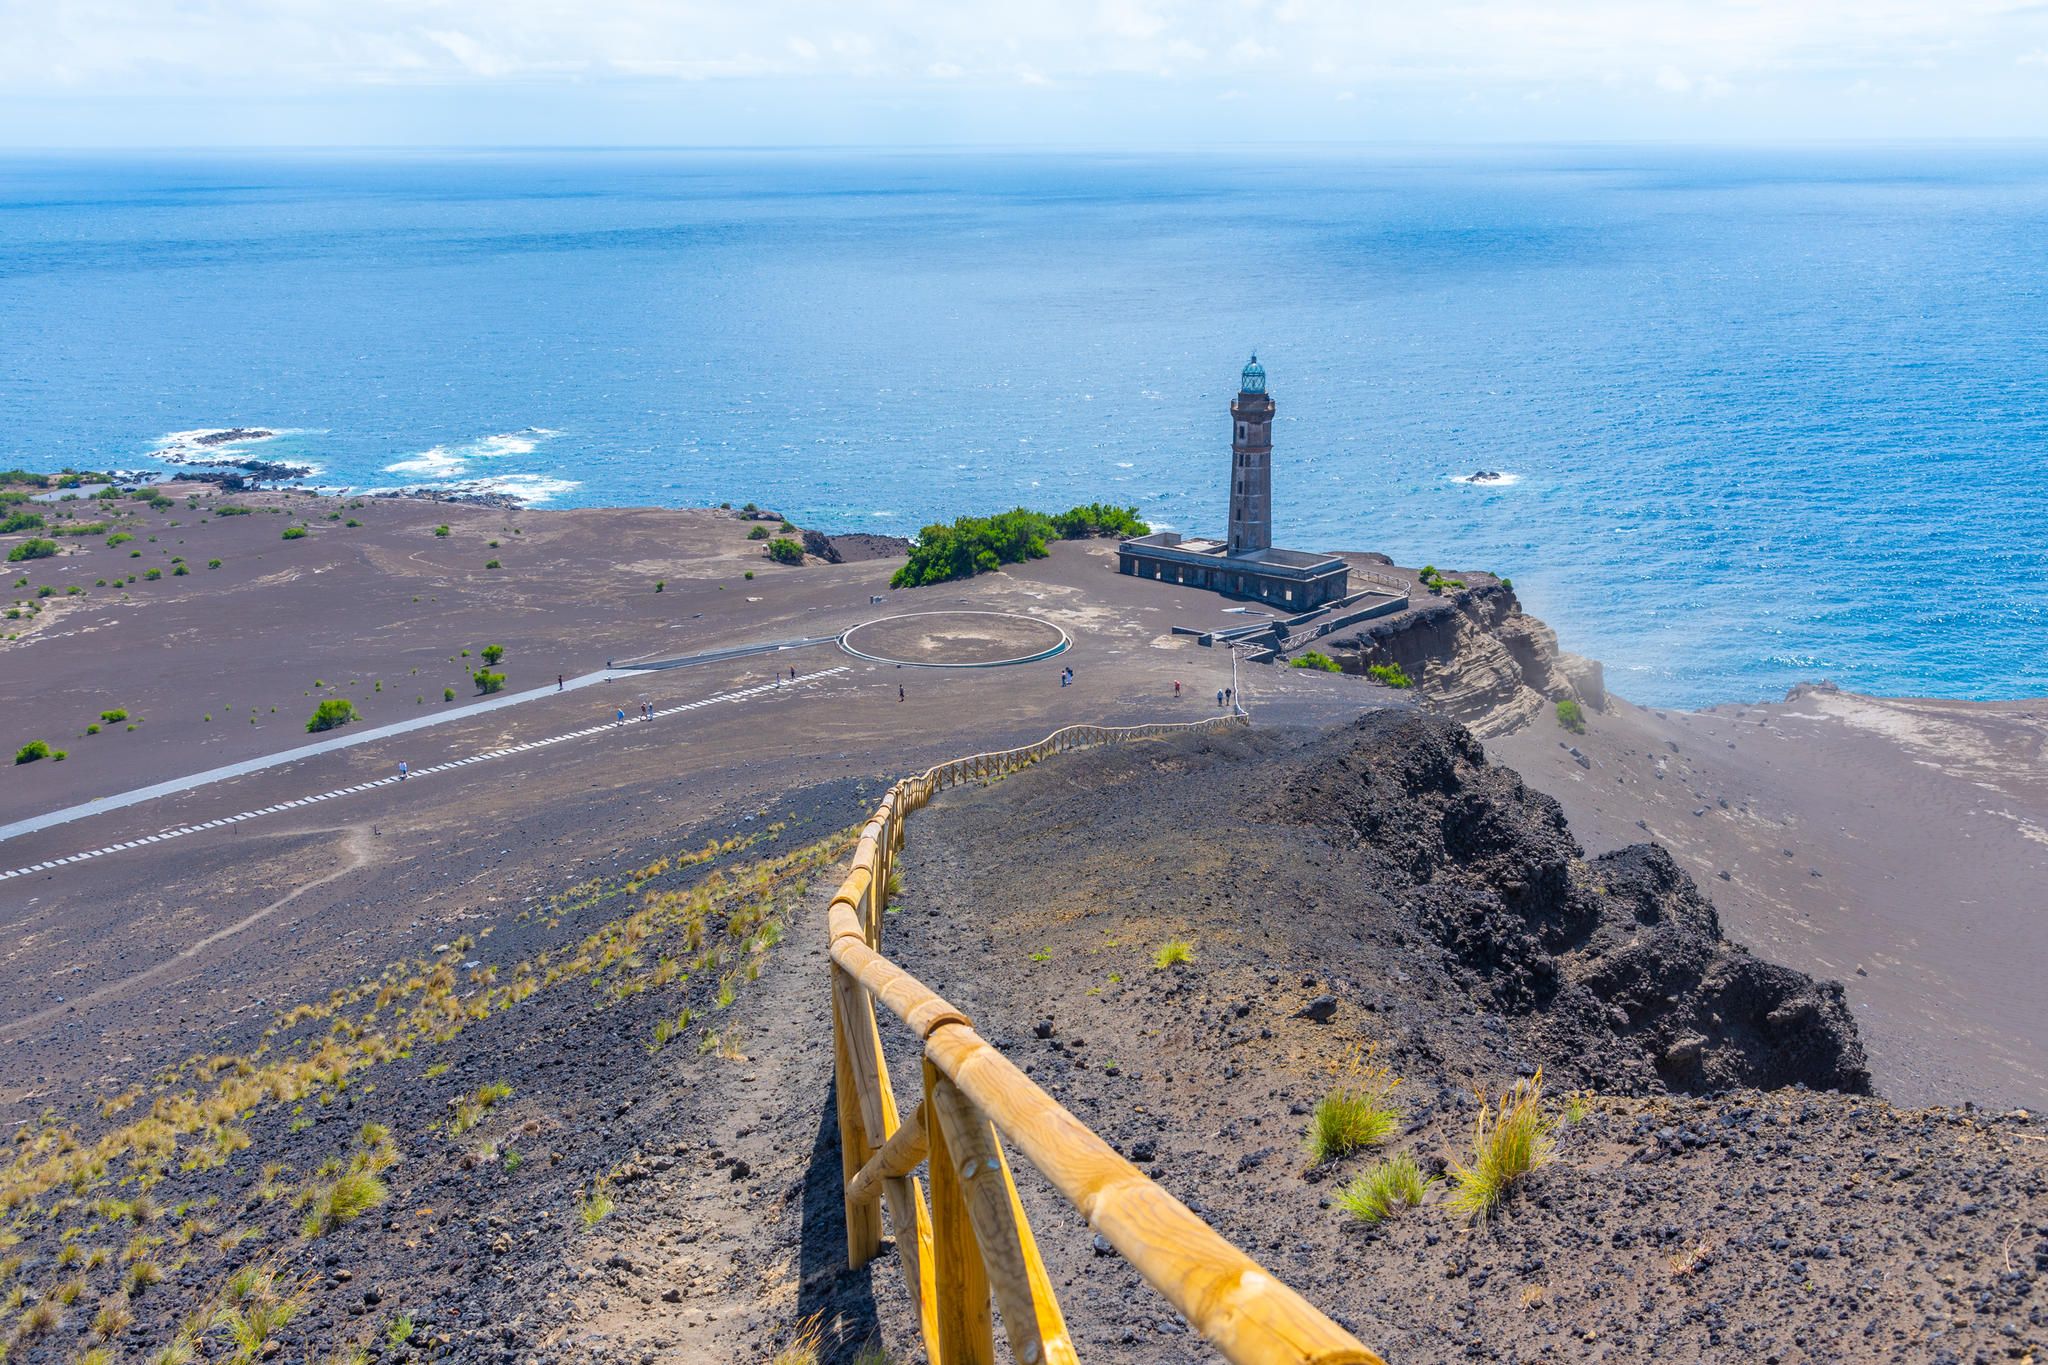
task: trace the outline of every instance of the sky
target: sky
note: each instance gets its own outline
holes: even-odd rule
[[[1978,0],[924,0],[0,0],[0,147],[494,145],[1211,147],[1267,143],[1653,141],[1785,143],[2048,137],[2048,4]]]

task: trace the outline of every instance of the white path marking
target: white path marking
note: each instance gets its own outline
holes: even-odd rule
[[[341,788],[197,824],[184,826],[23,867],[0,871],[0,880],[47,870],[107,854],[123,851],[323,801],[397,784],[402,780],[393,776]],[[628,727],[615,723],[585,728],[535,740],[512,748],[495,750],[410,771],[408,782],[473,764],[600,733],[619,731]],[[654,712],[657,718],[724,702],[740,702],[787,687],[792,689],[851,671],[844,665],[809,674],[793,683],[768,684],[721,694]]]

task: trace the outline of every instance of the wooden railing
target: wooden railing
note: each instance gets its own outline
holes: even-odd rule
[[[931,1365],[983,1365],[994,1360],[992,1296],[1014,1360],[1022,1365],[1078,1360],[1002,1149],[1011,1144],[1227,1359],[1245,1365],[1313,1362],[1383,1364],[1378,1356],[1240,1251],[1097,1136],[974,1031],[967,1016],[881,954],[880,938],[895,854],[903,847],[905,819],[947,787],[1001,776],[1068,750],[1244,724],[1242,711],[1190,724],[1068,727],[1030,746],[954,759],[892,786],[859,838],[852,869],[828,910],[837,1113],[842,1155],[849,1264],[857,1268],[880,1254],[884,1205]],[[907,1119],[901,1117],[881,1048],[875,1001],[902,1019],[923,1045],[922,1096]],[[929,1194],[914,1173],[921,1162],[927,1167]]]

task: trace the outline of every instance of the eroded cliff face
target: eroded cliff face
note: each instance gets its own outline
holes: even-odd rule
[[[1533,721],[1560,700],[1571,699],[1592,710],[1604,709],[1605,695],[1600,664],[1559,650],[1555,633],[1541,620],[1525,614],[1510,587],[1492,582],[1452,592],[1440,598],[1420,597],[1417,609],[1338,638],[1324,649],[1350,672],[1363,672],[1373,665],[1396,665],[1414,682],[1418,694],[1431,706],[1484,738],[1507,734]]]

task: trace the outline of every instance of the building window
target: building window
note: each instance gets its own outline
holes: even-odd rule
[[[1246,440],[1248,431],[1247,424],[1243,423],[1237,423],[1237,437],[1240,442]]]

